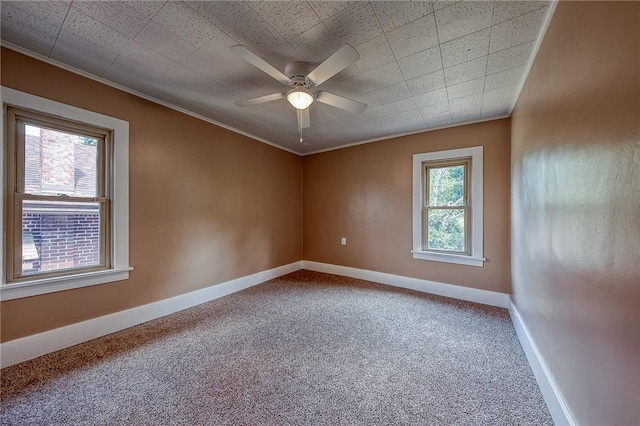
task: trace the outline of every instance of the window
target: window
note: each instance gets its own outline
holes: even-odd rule
[[[92,127],[9,106],[6,113],[7,121],[7,241],[12,250],[7,251],[7,281],[12,282],[38,277],[65,275],[71,273],[110,269],[111,248],[109,229],[111,167],[111,134],[109,130]]]
[[[123,121],[2,87],[2,95],[4,104],[4,155],[6,168],[2,174],[5,191],[4,273],[0,296],[5,300],[96,284],[127,279],[130,268],[128,264],[128,123]]]
[[[482,147],[459,149],[413,155],[413,258],[454,263],[474,266],[483,266],[482,242]]]

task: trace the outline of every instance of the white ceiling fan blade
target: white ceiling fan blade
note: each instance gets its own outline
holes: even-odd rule
[[[324,61],[308,74],[308,78],[315,86],[319,85],[341,71],[351,65],[360,58],[360,57],[356,50],[349,45],[345,45]]]
[[[274,67],[252,52],[243,46],[239,45],[235,45],[230,48],[232,52],[233,52],[262,71],[269,75],[280,82],[284,84],[290,84],[290,79],[285,75]]]
[[[307,108],[303,110],[297,110],[298,126],[298,130],[310,127],[310,119],[309,108]]]
[[[340,96],[331,93],[325,92],[317,92],[316,96],[316,100],[323,103],[339,108],[356,113],[360,113],[364,112],[367,107],[367,105],[363,103],[359,102]]]
[[[275,93],[273,94],[267,95],[246,100],[238,101],[234,102],[237,106],[242,107],[264,103],[282,99],[286,97],[286,93]]]

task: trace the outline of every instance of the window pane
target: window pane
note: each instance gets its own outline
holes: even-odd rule
[[[98,139],[68,133],[40,127],[33,125],[25,125],[25,192],[32,194],[65,194],[71,196],[97,197],[97,183]]]
[[[429,206],[462,206],[464,203],[464,181],[465,165],[458,165],[456,166],[429,168],[427,169],[429,174]]]
[[[100,265],[100,209],[98,203],[79,203],[31,201],[23,201],[22,230],[22,267],[23,275],[29,275],[76,268],[84,268]]]
[[[464,228],[465,224],[464,209],[429,209],[427,215],[428,231],[428,242],[427,249],[465,253]]]

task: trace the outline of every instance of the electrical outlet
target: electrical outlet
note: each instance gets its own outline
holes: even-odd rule
[[[346,237],[342,237],[341,239],[341,243],[342,245],[346,245],[347,244],[347,240]]]

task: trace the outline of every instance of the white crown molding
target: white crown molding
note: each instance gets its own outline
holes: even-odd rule
[[[544,359],[516,307],[511,298],[509,298],[509,310],[511,318],[519,340],[536,379],[541,392],[550,412],[555,424],[559,426],[577,426],[574,417],[554,379]]]
[[[299,261],[222,283],[167,299],[84,321],[44,332],[5,342],[0,345],[0,367],[3,368],[78,344],[180,311],[237,292],[300,269],[303,262]]]
[[[355,278],[407,289],[468,301],[504,308],[508,308],[508,294],[443,283],[415,278],[349,267],[306,260],[302,260],[302,267],[303,269]]]

